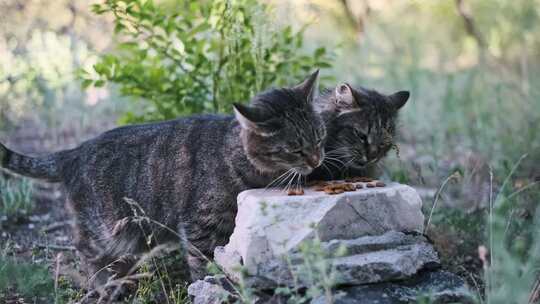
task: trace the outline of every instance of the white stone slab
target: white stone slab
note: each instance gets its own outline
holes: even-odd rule
[[[335,195],[329,195],[322,192],[317,192],[310,188],[305,189],[305,195],[297,196],[289,196],[281,190],[271,189],[257,189],[245,191],[238,195],[238,211],[235,230],[225,248],[226,252],[237,252],[242,259],[243,264],[250,273],[255,273],[258,266],[297,249],[302,242],[317,235],[323,242],[335,239],[353,239],[368,235],[381,235],[388,231],[423,231],[424,216],[421,211],[422,202],[420,197],[414,189],[408,186],[396,183],[390,183],[385,188],[367,188]]]

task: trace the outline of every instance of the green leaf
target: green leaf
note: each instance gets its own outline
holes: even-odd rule
[[[126,28],[124,24],[120,22],[117,22],[114,27],[114,33],[117,34],[124,30]]]
[[[110,10],[104,5],[98,4],[92,4],[91,7],[91,11],[96,14],[99,15],[100,15]]]
[[[97,80],[96,82],[95,80],[94,86],[97,87],[103,87],[105,85],[105,81],[103,80]]]
[[[93,81],[90,79],[83,79],[82,82],[82,87],[85,89],[92,85]]]
[[[326,49],[324,47],[320,47],[316,49],[314,55],[316,57],[320,57],[322,56],[326,53]]]

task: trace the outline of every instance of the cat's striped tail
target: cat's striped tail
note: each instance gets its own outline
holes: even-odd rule
[[[38,157],[32,157],[23,155],[15,152],[9,149],[0,143],[0,167],[7,169],[13,172],[24,176],[41,179],[51,182],[61,182],[60,156],[59,153],[54,153]]]

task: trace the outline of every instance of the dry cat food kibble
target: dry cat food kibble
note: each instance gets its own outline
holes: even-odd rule
[[[344,180],[347,182],[355,182],[353,183],[362,182],[372,182],[373,180],[372,178],[366,177],[354,177]]]
[[[324,187],[328,185],[328,182],[322,181],[313,181],[308,183],[308,186],[312,186],[314,191],[324,191]]]
[[[331,195],[336,194],[340,194],[349,191],[355,191],[366,188],[385,187],[386,185],[384,182],[367,177],[355,177],[344,180],[346,182],[336,181],[335,182],[329,181],[312,181],[307,184],[311,187],[315,191],[324,192]],[[297,194],[294,190],[290,190],[288,194],[291,195],[301,195],[304,193]]]
[[[292,195],[304,195],[304,190],[302,188],[298,188],[296,189],[289,189],[287,193],[287,195],[291,196]]]
[[[331,194],[329,195],[336,194],[340,194],[346,192],[342,189],[337,188],[339,189],[337,189],[325,188],[324,191],[327,194]]]
[[[347,191],[356,191],[356,188],[354,184],[350,183],[333,183],[331,184],[327,184],[323,189],[324,192],[328,194],[340,194]]]

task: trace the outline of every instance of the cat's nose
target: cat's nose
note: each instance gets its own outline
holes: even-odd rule
[[[316,168],[321,165],[322,158],[321,151],[316,151],[316,152],[307,157],[306,161],[308,165],[312,168]]]
[[[378,150],[376,146],[377,145],[370,145],[368,149],[368,158],[371,159],[376,158],[378,154]]]

